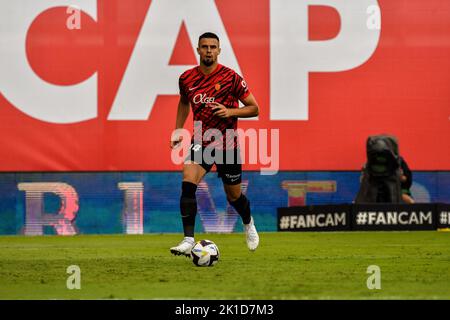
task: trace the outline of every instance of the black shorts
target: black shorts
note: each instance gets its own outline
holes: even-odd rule
[[[218,173],[218,177],[222,179],[223,183],[229,185],[233,185],[240,184],[242,179],[242,164],[239,149],[222,150],[218,150],[206,147],[202,147],[201,144],[191,144],[188,157],[186,158],[185,162],[191,161],[198,164],[206,170],[206,172],[209,172],[215,163]]]

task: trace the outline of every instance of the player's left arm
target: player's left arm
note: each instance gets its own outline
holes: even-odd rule
[[[240,108],[227,108],[223,105],[215,102],[210,104],[214,109],[214,115],[223,118],[233,117],[244,118],[254,117],[259,115],[259,107],[257,102],[254,96],[250,92],[245,98],[241,100],[244,106]]]

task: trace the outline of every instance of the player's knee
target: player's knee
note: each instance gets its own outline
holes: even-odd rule
[[[189,182],[194,184],[197,185],[201,180],[205,174],[206,173],[206,169],[201,166],[197,164],[192,163],[190,164],[185,164],[183,170],[183,181]]]
[[[234,202],[240,198],[241,194],[242,194],[240,190],[234,191],[236,190],[226,190],[226,195],[227,199],[230,203],[233,202]]]
[[[242,194],[240,184],[234,185],[229,185],[224,183],[224,190],[226,194],[227,199],[229,202],[233,202],[240,198]]]
[[[229,203],[230,201],[230,204],[234,202],[239,199],[239,196],[227,194],[227,199]]]

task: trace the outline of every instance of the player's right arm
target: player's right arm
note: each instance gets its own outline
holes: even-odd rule
[[[184,95],[180,95],[177,112],[175,129],[182,129],[188,116],[190,111],[190,104],[188,98]],[[177,146],[182,140],[182,136],[178,136],[175,134],[174,136],[173,134],[170,143],[171,148],[173,148]]]

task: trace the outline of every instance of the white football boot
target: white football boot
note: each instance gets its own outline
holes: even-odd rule
[[[195,240],[193,238],[189,237],[185,237],[182,242],[179,243],[178,246],[177,246],[170,248],[170,252],[175,255],[184,255],[188,257],[190,257],[191,253],[191,250],[195,244]]]
[[[247,247],[248,245],[249,250],[254,251],[258,247],[259,243],[259,237],[255,226],[254,223],[253,217],[251,217],[251,220],[249,224],[244,224],[244,230],[245,228]]]

